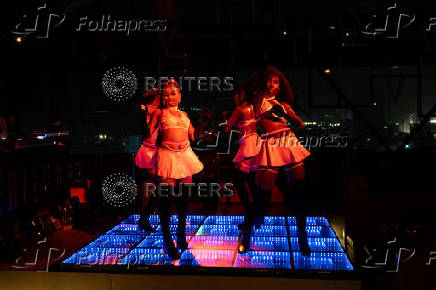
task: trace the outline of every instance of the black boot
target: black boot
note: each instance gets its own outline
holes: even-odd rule
[[[161,227],[162,231],[163,241],[163,248],[165,252],[166,252],[171,259],[176,260],[180,259],[181,257],[180,253],[177,250],[172,240],[169,227],[169,206],[170,204],[168,198],[161,197],[159,201],[159,214]]]
[[[300,251],[303,256],[307,256],[307,257],[311,255],[311,251],[307,240],[307,232],[305,229],[304,232],[299,232],[298,235],[298,240]]]
[[[187,249],[188,249],[188,243],[186,240],[186,232],[185,234],[186,227],[186,223],[188,211],[188,193],[184,191],[186,190],[186,189],[182,191],[182,195],[180,197],[176,197],[175,199],[177,211],[178,218],[177,235],[177,248],[183,251]]]
[[[264,217],[263,215],[259,217],[258,217],[255,222],[254,227],[255,225],[255,229],[260,229],[263,224],[264,224]]]
[[[163,239],[163,249],[172,260],[179,260],[181,257],[181,255],[177,250],[171,238],[164,236]]]
[[[180,259],[181,257],[180,253],[177,250],[174,244],[170,234],[169,228],[169,224],[164,221],[165,222],[161,222],[163,239],[163,248],[164,250],[168,255],[171,259],[176,260]],[[161,219],[162,221],[162,217],[161,215]]]
[[[260,190],[255,193],[259,196],[255,196],[254,207],[256,217],[254,221],[255,230],[256,229],[260,229],[261,227],[264,223],[264,218],[269,206],[272,190]]]
[[[244,217],[244,222],[238,225],[238,229],[241,231],[245,231],[249,229],[250,227],[249,222],[246,221],[249,219],[248,215]],[[254,225],[255,229],[260,229],[261,227],[264,223],[264,215],[257,217],[254,222]]]
[[[179,221],[177,231],[177,248],[183,251],[187,249],[188,249],[188,243],[186,240],[186,236],[185,232],[186,226],[186,215],[184,218],[181,216],[179,216]]]
[[[138,221],[138,225],[145,231],[147,235],[151,233],[153,233],[157,231],[156,229],[152,227],[149,221],[149,216],[150,215],[142,213],[144,214],[141,214],[139,219]]]
[[[252,230],[251,232],[251,229],[249,230],[242,231],[242,233],[240,243],[238,247],[238,252],[239,254],[243,254],[247,253],[250,249],[250,245]]]
[[[150,216],[156,208],[158,199],[156,197],[153,192],[152,194],[148,200],[147,204],[140,215],[140,217],[138,221],[138,225],[148,234],[156,232],[156,229],[152,227],[149,221]],[[143,175],[147,176],[146,172],[142,169],[140,171],[142,176]],[[140,181],[141,186],[140,187],[142,193],[142,180],[146,178],[144,176]],[[158,181],[154,180],[153,181],[154,184],[158,184]]]
[[[186,240],[186,236],[183,232],[183,234],[177,235],[177,248],[181,250],[182,251],[186,250],[187,248],[188,250],[188,242]]]
[[[298,234],[298,240],[300,251],[304,256],[310,256],[311,252],[307,239],[306,223],[306,219],[305,215],[297,214],[296,218]]]
[[[242,230],[246,228],[247,215],[250,207],[250,201],[249,194],[245,186],[245,182],[249,183],[249,179],[250,175],[247,173],[245,173],[238,169],[235,169],[233,173],[233,185],[236,189],[238,193],[238,196],[244,208],[244,219],[243,223],[239,224],[238,227],[239,230]]]
[[[240,230],[240,231],[245,229],[246,228],[246,224],[245,221],[243,222],[242,223],[238,225],[238,230]]]

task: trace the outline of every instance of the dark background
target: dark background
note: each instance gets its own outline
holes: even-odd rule
[[[367,136],[367,130],[319,74],[319,70],[331,69],[333,77],[364,116],[382,134],[386,134],[385,125],[389,127],[387,135],[395,133],[402,135],[398,140],[385,141],[396,148],[420,117],[430,109],[435,99],[434,95],[436,28],[425,33],[430,17],[436,15],[436,5],[420,5],[411,1],[398,2],[398,10],[390,15],[391,20],[398,19],[398,13],[416,14],[416,20],[409,27],[402,29],[398,39],[386,38],[395,34],[395,25],[389,25],[388,33],[374,36],[361,33],[373,14],[379,15],[374,23],[379,27],[383,26],[387,9],[393,3],[388,1],[292,1],[209,1],[201,3],[194,1],[49,1],[40,18],[41,28],[46,21],[49,13],[65,14],[65,20],[60,26],[51,28],[47,39],[38,38],[36,33],[25,36],[19,44],[11,31],[25,13],[29,22],[42,2],[15,1],[2,11],[1,39],[2,43],[0,89],[2,99],[1,110],[4,115],[16,114],[23,129],[45,129],[50,122],[59,120],[76,135],[99,133],[103,128],[115,136],[135,134],[139,131],[135,104],[143,87],[143,77],[151,75],[232,76],[236,87],[238,80],[248,80],[251,73],[267,64],[272,64],[283,70],[290,81],[305,121],[318,123],[318,127],[329,129],[329,124],[341,123],[339,130]],[[91,20],[100,20],[103,14],[117,20],[146,19],[166,19],[166,30],[162,32],[104,32],[75,31],[82,17],[86,16]],[[138,78],[138,90],[130,101],[116,105],[105,97],[101,88],[101,79],[105,71],[116,66],[121,66],[132,70]],[[231,92],[192,92],[183,93],[183,106],[195,121],[201,104],[216,108],[214,127],[220,120],[220,112],[232,108]],[[368,144],[367,137],[355,141],[358,148],[380,148],[379,144]],[[96,117],[96,111],[110,112]]]
[[[313,210],[327,216],[335,216],[344,230],[337,235],[356,265],[363,264],[366,258],[364,246],[382,247],[395,236],[402,236],[403,247],[415,247],[420,258],[406,265],[408,271],[396,276],[383,275],[366,277],[366,289],[395,289],[394,285],[415,290],[417,281],[424,285],[429,281],[431,269],[424,266],[430,250],[435,250],[434,209],[436,202],[436,115],[431,110],[436,102],[436,27],[426,32],[431,17],[436,17],[436,3],[419,1],[396,1],[398,9],[389,16],[395,20],[402,13],[417,16],[409,27],[400,30],[399,38],[388,38],[397,32],[391,21],[387,32],[377,35],[366,35],[361,32],[376,13],[375,26],[382,27],[392,1],[261,1],[257,0],[233,1],[82,1],[47,1],[47,10],[40,17],[45,20],[50,13],[65,14],[65,22],[50,29],[48,38],[42,39],[35,33],[22,37],[21,42],[11,32],[25,14],[31,18],[43,1],[18,1],[3,3],[0,12],[0,116],[16,116],[21,131],[31,133],[37,130],[53,130],[53,121],[61,121],[61,127],[70,132],[66,158],[68,186],[63,195],[68,196],[75,170],[82,173],[79,179],[82,187],[90,179],[89,202],[100,205],[98,197],[101,182],[106,175],[117,170],[129,172],[133,167],[130,153],[136,152],[141,142],[138,104],[145,76],[232,76],[236,87],[239,80],[247,81],[253,72],[267,65],[274,65],[286,75],[295,93],[295,109],[306,124],[305,136],[345,136],[349,143],[343,148],[313,148],[308,163],[308,196]],[[216,133],[224,111],[233,109],[233,91],[223,92],[182,91],[182,105],[195,125],[203,106],[211,108],[214,114],[208,129]],[[76,31],[81,16],[100,21],[103,14],[117,20],[165,19],[167,28],[164,32],[122,32]],[[121,103],[113,102],[104,95],[101,84],[104,73],[117,65],[131,70],[138,78],[138,89],[131,99]],[[29,196],[39,196],[41,200],[52,200],[53,194],[43,190],[52,173],[45,174],[43,153],[29,152],[25,154],[5,157],[14,169],[27,168],[39,187],[29,190]],[[8,170],[3,170],[0,176],[2,182],[2,210],[11,209],[7,193]],[[98,137],[103,134],[109,137],[103,141]],[[231,168],[230,158],[226,164]]]

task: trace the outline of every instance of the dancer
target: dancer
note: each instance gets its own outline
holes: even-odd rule
[[[265,214],[272,190],[280,170],[284,170],[288,181],[288,186],[294,195],[304,195],[304,159],[311,154],[299,143],[291,128],[300,129],[304,128],[303,122],[295,113],[289,104],[293,102],[293,93],[286,78],[274,67],[270,66],[265,69],[254,73],[252,77],[253,86],[257,92],[252,96],[256,114],[258,130],[262,138],[259,145],[261,148],[259,154],[252,158],[251,166],[255,171],[255,178],[257,189],[254,201],[247,218],[246,226],[242,231],[242,237],[238,252],[243,253],[249,250],[252,228],[256,220]],[[310,250],[307,244],[306,219],[299,210],[297,216],[298,231],[300,250],[304,256],[310,255]],[[286,194],[287,190],[282,188],[282,193]]]
[[[169,227],[169,213],[171,201],[174,197],[178,217],[177,238],[177,247],[183,251],[188,247],[185,232],[187,213],[187,195],[184,191],[176,193],[175,188],[177,184],[181,184],[192,183],[192,175],[198,173],[203,169],[203,165],[190,147],[190,140],[194,140],[194,129],[186,113],[177,109],[181,100],[181,94],[177,82],[173,79],[169,79],[162,89],[162,96],[166,104],[166,108],[156,111],[152,116],[149,128],[152,135],[158,128],[160,142],[156,157],[156,166],[161,188],[165,185],[170,186],[167,196],[159,195],[159,213],[163,237],[164,248],[171,259],[180,259],[180,254],[177,250],[171,238]]]
[[[152,135],[148,135],[148,127],[152,114],[159,109],[161,101],[160,97],[161,93],[158,89],[153,88],[143,94],[144,104],[141,104],[141,118],[143,141],[135,157],[135,163],[137,167],[136,174],[137,183],[140,184],[141,194],[142,192],[142,186],[144,181],[153,183],[157,186],[158,182],[155,166],[153,160],[158,148],[156,144],[158,133],[156,130]],[[156,231],[151,225],[148,218],[155,208],[157,200],[153,195],[151,195],[146,206],[142,211],[139,218],[138,225],[144,229],[148,233]],[[147,197],[143,196],[143,200]]]
[[[260,152],[261,147],[255,145],[258,143],[259,137],[256,131],[256,123],[253,105],[246,101],[246,95],[248,92],[248,87],[244,82],[239,85],[238,91],[234,96],[234,100],[236,107],[231,116],[227,122],[225,130],[228,133],[235,125],[237,129],[240,137],[238,150],[233,160],[234,166],[233,184],[237,190],[240,199],[244,207],[244,223],[239,225],[239,229],[245,228],[245,222],[250,205],[249,193],[245,185],[246,183],[252,195],[254,190],[254,177],[251,171],[251,158]]]

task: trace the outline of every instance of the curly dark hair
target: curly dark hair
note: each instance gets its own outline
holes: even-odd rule
[[[254,94],[256,92],[263,92],[267,90],[267,83],[268,79],[274,76],[278,76],[280,80],[280,85],[279,92],[276,97],[278,101],[287,103],[292,105],[294,101],[294,95],[289,83],[285,76],[274,66],[267,66],[266,68],[259,70],[255,72],[251,75],[251,90],[252,90],[251,94]]]

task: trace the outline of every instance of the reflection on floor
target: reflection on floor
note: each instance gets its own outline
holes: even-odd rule
[[[354,270],[326,218],[322,217],[307,217],[308,243],[313,253],[308,257],[304,256],[299,252],[296,221],[295,217],[273,216],[266,216],[264,225],[259,229],[254,231],[251,241],[251,250],[247,253],[242,255],[237,253],[239,234],[238,226],[243,220],[243,216],[204,216],[196,215],[188,216],[186,232],[189,249],[183,252],[180,261],[171,261],[162,249],[162,233],[159,224],[159,217],[153,214],[150,219],[151,224],[157,227],[157,232],[147,235],[137,224],[140,215],[132,215],[124,221],[90,243],[61,263],[65,264],[88,264],[96,266],[106,264],[114,264],[130,266],[139,265],[162,265],[216,267],[268,268],[281,269],[334,270]],[[177,216],[173,215],[170,221],[172,235],[176,233]]]

